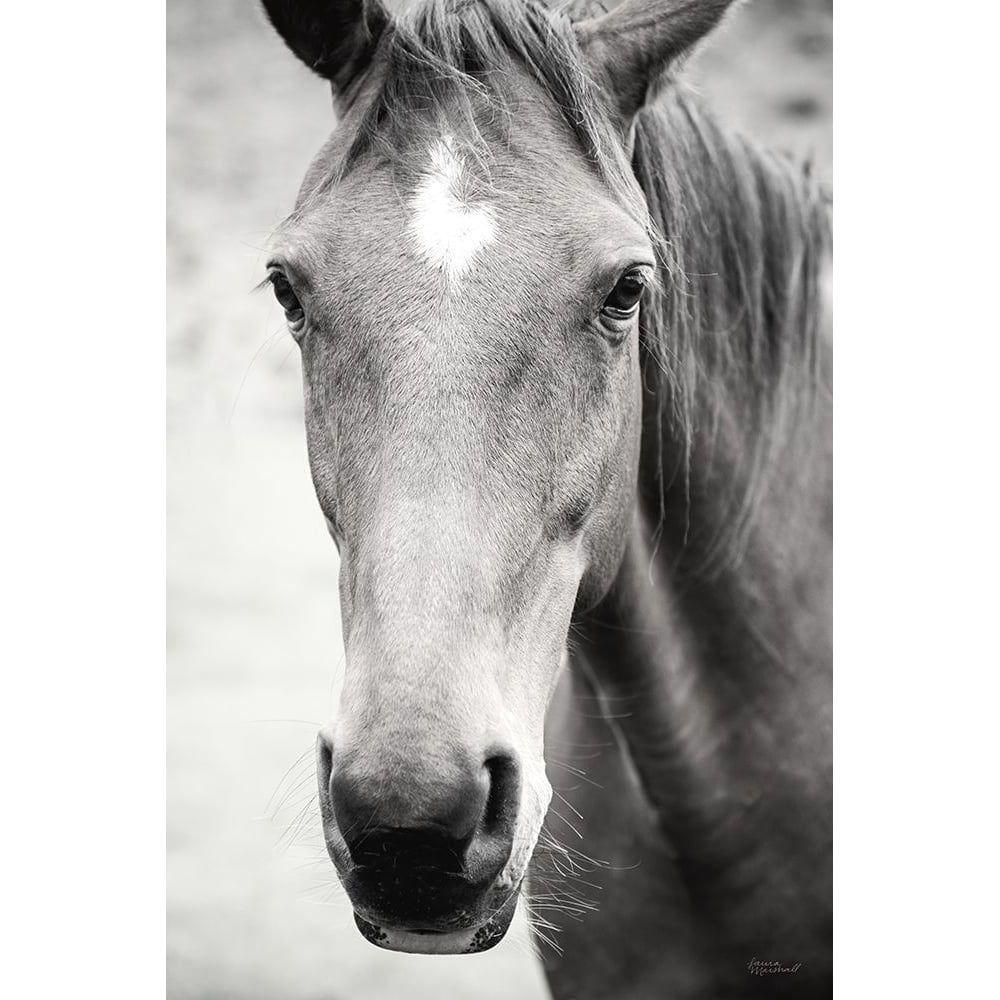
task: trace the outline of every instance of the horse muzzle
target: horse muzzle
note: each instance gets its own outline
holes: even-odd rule
[[[476,755],[462,754],[441,770],[448,778],[429,781],[419,767],[409,776],[397,764],[380,774],[348,755],[335,755],[331,736],[322,731],[318,741],[319,797],[327,848],[354,908],[357,927],[371,943],[387,949],[412,953],[463,954],[487,950],[503,938],[514,915],[521,880],[509,870],[520,795],[520,771],[515,754],[493,751],[473,765]]]

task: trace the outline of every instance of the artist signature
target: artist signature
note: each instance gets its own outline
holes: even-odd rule
[[[780,974],[796,973],[801,967],[803,963],[797,963],[786,965],[778,960],[762,960],[755,957],[747,964],[747,970],[751,975],[762,976]]]

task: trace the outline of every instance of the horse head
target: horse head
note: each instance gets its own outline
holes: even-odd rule
[[[364,934],[385,948],[451,954],[485,949],[505,934],[551,797],[543,756],[543,725],[575,608],[592,606],[608,592],[621,562],[635,500],[642,411],[639,338],[643,296],[656,278],[658,259],[644,200],[629,167],[631,121],[676,58],[715,24],[728,3],[628,2],[610,14],[578,21],[521,0],[435,0],[396,19],[377,4],[266,0],[269,18],[296,56],[331,83],[340,122],[306,174],[294,212],[275,236],[268,264],[270,282],[301,352],[309,458],[317,497],[340,555],[340,588],[346,660],[339,716],[321,732],[317,752],[324,838]]]

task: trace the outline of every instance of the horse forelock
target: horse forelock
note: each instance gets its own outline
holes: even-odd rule
[[[327,164],[325,174],[310,192],[316,196],[346,177],[368,152],[406,169],[410,150],[428,147],[444,133],[450,134],[488,175],[492,143],[506,139],[512,120],[525,114],[521,81],[526,76],[550,101],[590,165],[622,204],[645,222],[645,211],[617,131],[605,111],[601,94],[589,76],[569,17],[532,0],[428,0],[397,16],[385,29],[370,66],[363,67],[345,89],[353,103],[368,102],[342,155]]]

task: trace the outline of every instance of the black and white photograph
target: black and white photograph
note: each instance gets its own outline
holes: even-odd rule
[[[832,5],[824,0],[593,0],[547,5],[536,0],[169,0],[167,13],[167,996],[174,999],[629,1000],[830,996],[832,991]]]
[[[92,5],[56,1],[5,9],[0,37],[4,108],[4,353],[0,373],[0,615],[1,996],[33,1000],[782,1000],[987,998],[996,992],[997,808],[998,406],[995,14],[989,4],[852,4],[818,0],[179,0]],[[838,243],[834,353],[834,218]]]

